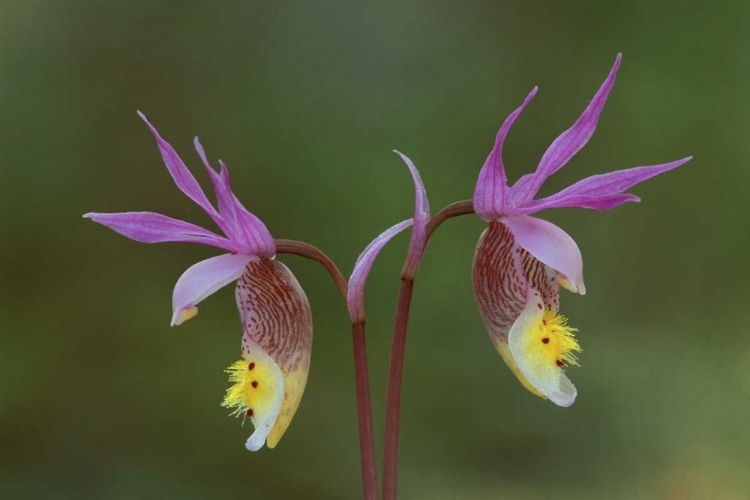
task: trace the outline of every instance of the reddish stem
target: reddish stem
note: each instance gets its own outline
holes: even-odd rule
[[[365,326],[363,322],[352,323],[352,333],[354,356],[357,402],[359,433],[361,456],[361,464],[363,488],[363,495],[365,500],[377,500],[377,480],[376,461],[369,381],[366,349]]]
[[[402,278],[398,301],[391,349],[387,390],[383,469],[383,500],[396,500],[397,496],[398,456],[401,394],[406,341],[409,314],[415,277],[418,269],[411,270],[407,268],[408,259],[402,271]],[[427,240],[425,244],[425,248],[435,230],[444,222],[453,217],[474,213],[472,200],[464,200],[449,205],[433,216],[427,226]]]
[[[384,446],[383,477],[383,500],[395,500],[397,495],[398,455],[401,393],[407,330],[414,280],[402,277],[394,326],[394,331],[391,349],[387,393]]]

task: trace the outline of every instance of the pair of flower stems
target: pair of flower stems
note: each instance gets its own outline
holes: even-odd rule
[[[489,224],[478,243],[471,272],[476,303],[495,349],[524,387],[534,394],[565,408],[573,404],[578,392],[566,374],[566,367],[577,364],[576,353],[581,350],[567,319],[559,313],[559,288],[585,295],[581,252],[573,239],[558,226],[530,215],[551,208],[575,207],[605,211],[640,198],[625,192],[632,186],[685,164],[691,157],[667,163],[590,176],[547,198],[534,199],[545,180],[566,164],[592,137],[616,76],[622,55],[618,55],[608,76],[576,122],[549,145],[534,173],[523,175],[510,187],[502,160],[502,146],[511,127],[538,90],[534,88],[501,126],[490,154],[481,169],[472,200],[455,202],[431,217],[426,191],[418,171],[409,158],[398,152],[411,173],[415,188],[415,215],[383,232],[360,254],[348,283],[325,253],[306,243],[274,239],[262,221],[245,209],[231,190],[228,168],[220,161],[220,173],[213,170],[197,137],[194,145],[209,175],[217,198],[218,211],[208,200],[201,187],[174,150],[141,114],[156,140],[167,169],[180,190],[205,210],[224,233],[224,237],[189,223],[151,212],[89,213],[84,216],[142,243],[186,242],[210,245],[230,252],[194,264],[179,278],[173,293],[172,325],[178,325],[198,314],[197,304],[220,288],[237,281],[236,298],[243,329],[240,360],[228,367],[231,385],[222,404],[250,420],[256,428],[245,444],[250,451],[276,446],[297,411],[307,380],[312,342],[312,315],[307,297],[291,271],[274,258],[278,254],[296,254],[320,262],[332,276],[346,302],[351,317],[364,495],[365,500],[378,498],[377,474],[366,349],[364,289],[368,274],[380,250],[397,234],[412,227],[410,243],[402,273],[389,366],[385,426],[382,498],[394,500],[397,495],[399,416],[407,327],[414,283],[431,235],[447,219],[473,212]]]
[[[391,348],[388,379],[384,442],[383,471],[383,499],[395,499],[397,495],[398,453],[398,438],[399,434],[401,393],[408,320],[415,277],[406,264],[401,275],[401,287],[399,293]],[[377,499],[377,461],[376,457],[367,358],[364,310],[360,315],[352,316],[352,339],[354,356],[361,463],[364,498],[368,500]],[[293,254],[319,262],[331,276],[346,302],[348,294],[348,284],[333,261],[319,249],[306,243],[293,240],[276,240],[278,254]],[[428,242],[434,231],[445,221],[453,217],[474,213],[471,199],[450,204],[434,216],[428,224],[426,238]]]

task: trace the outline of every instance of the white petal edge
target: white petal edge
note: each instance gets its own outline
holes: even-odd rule
[[[197,304],[226,285],[237,280],[241,275],[246,265],[256,257],[245,254],[226,254],[213,257],[197,263],[186,270],[178,280],[174,288],[172,304],[173,308],[173,314],[171,322],[171,326],[179,325],[197,314]]]

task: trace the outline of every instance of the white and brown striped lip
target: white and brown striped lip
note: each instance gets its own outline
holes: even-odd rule
[[[529,335],[530,329],[541,323],[545,312],[556,317],[559,309],[559,293],[558,272],[536,259],[519,245],[510,229],[502,221],[490,223],[478,242],[473,265],[473,280],[475,299],[489,335],[497,351],[522,384],[533,393],[563,406],[570,405],[575,397],[575,389],[561,370],[552,363],[553,372],[544,368],[543,378],[539,374],[538,364],[532,367],[529,360],[519,355],[519,342]]]
[[[258,450],[265,442],[269,448],[274,448],[288,427],[299,405],[306,384],[309,368],[313,331],[312,315],[308,299],[295,277],[283,263],[268,259],[258,259],[248,263],[236,287],[236,298],[244,332],[242,342],[242,356],[249,364],[255,361],[261,364],[274,363],[280,375],[274,397],[278,401],[264,415],[254,409],[251,401],[247,401],[248,414],[257,428],[246,444],[249,450]]]

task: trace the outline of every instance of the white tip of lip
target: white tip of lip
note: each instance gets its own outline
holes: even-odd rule
[[[262,433],[263,429],[256,429],[254,433],[250,436],[246,442],[245,446],[247,450],[254,452],[259,450],[265,445],[266,439],[270,429],[268,429],[263,432]]]

